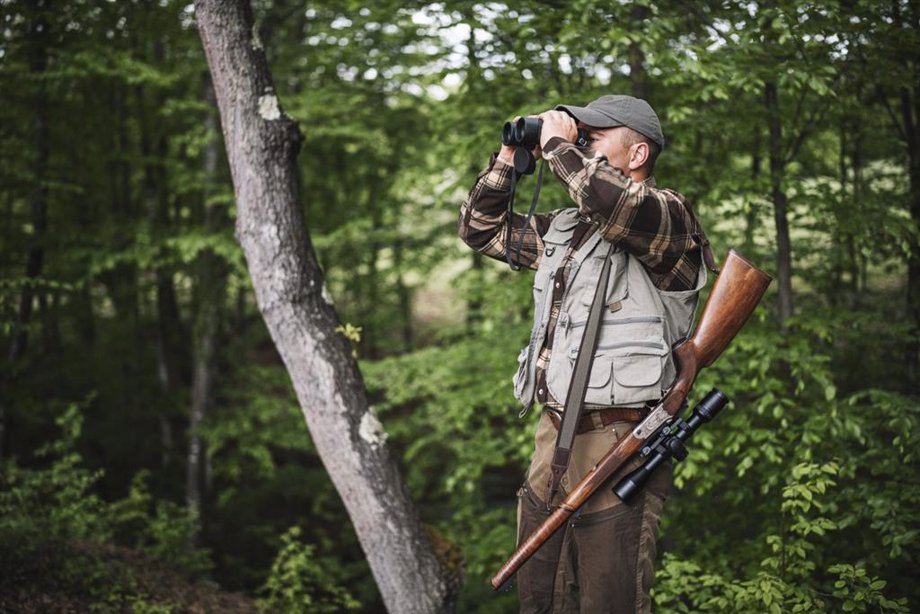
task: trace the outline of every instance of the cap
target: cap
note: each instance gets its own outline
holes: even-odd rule
[[[628,127],[642,134],[658,144],[662,150],[665,145],[665,141],[657,114],[645,100],[626,95],[605,95],[591,102],[585,107],[569,105],[558,105],[554,109],[565,111],[579,121],[589,126],[597,128],[608,128],[622,126]]]

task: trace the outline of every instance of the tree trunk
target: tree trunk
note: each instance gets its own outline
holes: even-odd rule
[[[791,247],[787,212],[788,206],[787,196],[782,186],[785,168],[785,161],[783,152],[782,129],[779,108],[777,86],[775,82],[769,80],[765,85],[765,102],[767,114],[769,137],[769,165],[772,197],[777,240],[777,275],[779,299],[778,317],[781,328],[785,331],[786,321],[793,315],[793,299],[791,281]]]
[[[30,220],[33,230],[26,260],[25,277],[34,281],[41,273],[44,261],[44,244],[47,225],[47,211],[48,191],[46,174],[50,154],[48,104],[44,76],[47,66],[48,23],[41,8],[37,8],[29,30],[32,43],[30,51],[30,74],[35,87],[34,104],[34,134],[36,151],[30,208]],[[10,362],[14,362],[25,352],[28,342],[28,328],[32,315],[34,297],[33,286],[23,283],[9,356]]]
[[[649,83],[645,66],[645,55],[639,43],[634,40],[630,42],[628,49],[629,77],[632,95],[637,98],[648,100],[650,92]],[[648,17],[649,11],[646,6],[634,5],[630,12],[630,20],[634,31],[640,31],[645,26],[644,22]]]
[[[408,352],[412,350],[413,346],[413,334],[412,317],[411,292],[403,277],[404,263],[403,258],[404,242],[402,237],[398,236],[393,246],[394,262],[394,266],[396,273],[396,291],[399,308],[400,317],[402,322],[401,331],[402,335],[403,351]]]
[[[237,202],[237,236],[244,251],[260,311],[290,375],[314,443],[346,507],[388,611],[398,613],[451,611],[454,589],[433,553],[385,442],[386,434],[376,417],[370,412],[363,383],[347,340],[335,331],[338,321],[328,294],[297,202],[295,161],[301,138],[295,123],[280,110],[261,45],[253,39],[252,9],[246,0],[195,0],[196,17],[214,83]]]
[[[912,248],[908,263],[907,294],[908,317],[911,330],[907,353],[908,383],[910,381],[908,394],[920,394],[920,246],[915,243]],[[909,175],[910,194],[909,198],[911,219],[915,227],[920,227],[920,97],[916,90],[912,91],[905,87],[902,91],[902,111],[908,143]]]
[[[47,228],[47,214],[48,192],[47,171],[50,154],[50,140],[47,92],[44,75],[48,64],[49,25],[44,13],[44,3],[39,2],[34,9],[35,13],[29,25],[30,51],[30,75],[35,88],[34,102],[34,135],[36,150],[32,193],[30,199],[30,221],[33,229],[26,260],[25,277],[32,281],[41,275],[44,262],[45,237]],[[34,296],[33,287],[26,282],[22,287],[8,355],[9,366],[1,376],[4,380],[12,376],[16,369],[16,363],[25,352],[28,344],[28,330],[32,315]],[[0,458],[4,456],[7,430],[6,401],[0,399]]]
[[[189,508],[195,515],[200,529],[203,520],[203,501],[207,488],[205,465],[207,453],[200,430],[212,400],[217,340],[221,314],[226,290],[226,268],[221,258],[209,249],[199,255],[195,264],[196,272],[196,312],[192,335],[192,389],[189,428],[189,445],[186,470],[186,501]],[[209,111],[206,121],[209,134],[215,135],[205,147],[203,154],[204,178],[206,187],[202,195],[204,216],[203,230],[207,233],[215,232],[226,223],[223,205],[214,205],[207,203],[211,192],[210,186],[215,183],[218,163],[217,121],[213,111]],[[205,86],[205,96],[212,109],[215,102],[213,88],[207,79]]]
[[[751,199],[750,205],[745,214],[744,249],[746,254],[753,254],[755,245],[755,233],[758,228],[757,219],[757,208],[754,199]],[[761,173],[761,129],[755,126],[751,152],[751,181],[754,187],[752,194],[759,194],[758,186]]]
[[[161,466],[168,467],[172,462],[174,443],[173,431],[168,410],[169,400],[178,388],[180,379],[181,347],[184,337],[181,330],[181,322],[171,266],[161,266],[156,267],[155,275],[157,379],[162,399],[167,402],[158,404],[157,415],[160,431],[160,444]],[[154,241],[160,241],[169,229],[170,221],[165,164],[168,154],[168,142],[164,133],[157,134],[156,124],[148,116],[146,89],[141,84],[135,89],[140,118],[140,144],[144,167],[143,197],[149,227]],[[164,63],[164,47],[159,43],[154,46],[152,61],[158,66]],[[162,94],[155,94],[152,106],[156,111],[163,103]]]

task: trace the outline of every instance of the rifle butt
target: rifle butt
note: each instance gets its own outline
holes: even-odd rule
[[[695,354],[694,367],[703,368],[711,365],[721,354],[750,317],[772,280],[770,276],[733,250],[729,250],[723,265],[704,307],[693,335],[684,345],[688,344],[693,347],[677,348],[676,353],[679,360],[691,352]]]

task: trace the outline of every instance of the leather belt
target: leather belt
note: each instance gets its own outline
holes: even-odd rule
[[[633,422],[639,422],[647,415],[647,411],[642,408],[620,408],[614,407],[595,410],[587,410],[581,417],[577,426],[576,434],[581,434],[605,427],[613,423],[622,421]],[[556,430],[560,428],[562,419],[559,413],[554,410],[546,409],[548,414]]]

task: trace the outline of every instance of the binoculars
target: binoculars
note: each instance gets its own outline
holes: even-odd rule
[[[502,143],[509,146],[522,147],[529,150],[539,145],[543,121],[534,117],[521,117],[516,120],[504,123],[502,133]],[[586,128],[578,128],[575,144],[580,147],[586,147],[589,142],[589,134]]]

